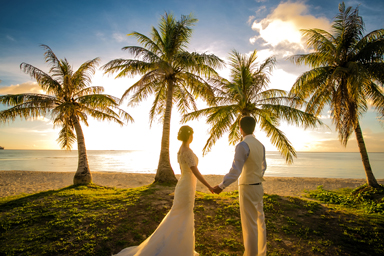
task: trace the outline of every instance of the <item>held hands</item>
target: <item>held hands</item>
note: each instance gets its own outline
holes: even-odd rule
[[[217,184],[216,186],[212,188],[211,186],[207,186],[207,187],[210,191],[212,193],[219,194],[223,191],[222,190]]]
[[[214,187],[211,192],[218,194],[219,194],[223,191],[222,190],[218,185]]]

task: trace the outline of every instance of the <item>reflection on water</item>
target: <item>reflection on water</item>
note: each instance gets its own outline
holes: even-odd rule
[[[267,152],[267,161],[268,167],[265,176],[290,177],[319,177],[342,178],[365,178],[364,170],[359,153],[321,153],[299,152],[292,165],[286,164],[284,159],[279,152]],[[74,172],[77,168],[77,151],[51,150],[0,150],[0,170],[19,170],[42,171],[57,171]],[[111,151],[95,150],[88,150],[88,158],[91,171],[103,171],[143,173],[155,173],[158,162],[159,152],[136,151],[122,150]],[[208,154],[204,158],[199,152],[195,152],[199,158],[199,163],[198,167],[203,174],[216,174],[221,175],[228,172],[232,164],[234,152],[230,149],[226,151],[214,151]],[[384,178],[384,153],[369,153],[372,168],[376,178]],[[177,162],[177,152],[170,151],[170,156],[171,164],[176,174],[180,174],[180,169]]]

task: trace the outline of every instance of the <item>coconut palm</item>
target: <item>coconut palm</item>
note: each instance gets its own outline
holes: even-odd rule
[[[78,167],[74,179],[74,184],[87,184],[92,182],[92,178],[88,162],[83,132],[80,123],[81,122],[88,126],[88,116],[101,120],[114,121],[123,126],[123,121],[133,121],[132,117],[127,113],[119,108],[117,103],[119,99],[109,95],[101,94],[104,89],[102,87],[88,86],[91,82],[91,77],[94,73],[99,61],[98,57],[84,63],[74,72],[66,59],[60,61],[51,49],[45,45],[41,46],[47,51],[44,53],[46,62],[50,64],[51,68],[47,73],[27,63],[23,63],[19,66],[22,70],[36,80],[41,88],[47,94],[32,94],[30,93],[0,96],[0,102],[12,107],[0,112],[0,123],[4,123],[12,120],[13,121],[18,117],[29,119],[33,119],[42,116],[50,116],[53,121],[54,126],[60,126],[61,130],[59,133],[58,142],[62,148],[69,150],[74,142],[77,141],[78,149]]]
[[[140,75],[140,80],[128,88],[122,96],[122,100],[131,95],[129,105],[136,105],[151,95],[155,96],[149,115],[151,124],[156,117],[160,117],[163,122],[161,149],[155,182],[177,182],[174,173],[170,164],[169,151],[170,119],[173,105],[176,104],[178,111],[183,115],[191,108],[196,109],[195,98],[201,97],[210,104],[214,101],[214,92],[204,78],[218,75],[214,69],[222,66],[222,61],[214,55],[202,53],[188,52],[186,48],[192,35],[192,27],[197,21],[192,15],[182,16],[178,22],[172,14],[165,13],[161,18],[158,29],[152,27],[151,35],[148,37],[138,32],[134,32],[128,35],[135,37],[142,46],[129,46],[122,48],[133,55],[133,59],[120,59],[112,60],[103,67],[106,73],[117,73],[117,77]]]
[[[269,57],[258,66],[257,59],[257,51],[255,50],[248,56],[243,55],[233,49],[229,59],[231,75],[230,73],[231,82],[225,79],[216,79],[214,82],[216,86],[217,98],[217,106],[210,107],[187,114],[183,117],[182,121],[186,122],[203,116],[207,116],[207,121],[210,126],[210,135],[203,150],[206,154],[215,143],[224,133],[229,132],[229,142],[233,145],[237,143],[241,140],[241,135],[239,129],[239,122],[242,117],[247,116],[253,116],[261,130],[265,132],[272,142],[285,158],[287,163],[292,163],[296,153],[291,143],[282,131],[278,127],[281,121],[285,121],[289,123],[301,124],[306,127],[315,126],[321,123],[312,115],[286,105],[296,99],[286,97],[287,92],[283,90],[273,89],[267,89],[270,75],[274,67],[276,62],[274,57]]]
[[[364,24],[358,9],[346,8],[344,2],[339,5],[339,13],[335,18],[332,25],[332,33],[319,29],[313,29],[303,30],[303,34],[306,38],[308,47],[313,51],[308,54],[301,54],[290,57],[295,64],[308,64],[312,69],[302,74],[295,82],[290,92],[291,96],[309,100],[306,106],[307,111],[316,115],[320,114],[325,106],[329,106],[333,122],[336,126],[341,143],[346,146],[351,134],[355,132],[366,175],[367,182],[369,186],[377,187],[378,185],[371,168],[359,120],[368,109],[368,104],[372,105],[379,113],[383,113],[384,107],[384,95],[380,88],[383,84],[384,78],[384,65],[383,61],[384,43],[384,29],[379,29],[364,35]]]

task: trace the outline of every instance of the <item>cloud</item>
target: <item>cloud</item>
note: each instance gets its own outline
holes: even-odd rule
[[[260,63],[264,61],[268,58],[273,56],[274,54],[274,52],[272,50],[268,49],[264,49],[262,50],[258,50],[257,53],[257,61]],[[253,52],[254,51],[250,51],[249,54]]]
[[[257,13],[259,15],[267,10],[266,6],[262,5],[264,6],[258,7],[260,8],[256,11],[256,15]]]
[[[37,82],[25,82],[25,83],[14,85],[7,86],[3,87],[0,87],[0,95],[11,94],[31,93],[43,93]]]
[[[96,37],[97,37],[104,41],[106,40],[106,38],[104,34],[105,33],[99,32],[97,32],[95,33]]]
[[[252,15],[253,16],[249,16],[248,21],[248,22],[246,23],[251,24],[256,17]]]
[[[28,130],[28,132],[32,133],[36,133],[42,135],[42,136],[46,136],[47,134],[48,133],[53,132],[53,129],[48,129],[44,130]]]
[[[358,145],[355,138],[354,139],[354,133],[349,140],[346,147],[343,146],[337,138],[333,139],[313,140],[307,144],[310,148],[311,151],[334,152],[359,152]],[[384,152],[384,141],[383,137],[384,133],[377,133],[370,136],[364,135],[364,141],[368,152]]]
[[[102,32],[99,31],[95,33],[95,36],[103,41],[112,40],[119,43],[124,42],[128,42],[128,38],[126,34],[117,32],[113,33],[112,35],[106,34]]]
[[[27,121],[40,121],[53,125],[53,122],[49,119],[44,116],[36,116],[38,117],[31,118],[27,118]],[[41,131],[43,130],[29,130],[29,132],[44,133],[48,132],[45,130]],[[50,130],[52,130],[51,128]]]
[[[112,35],[115,40],[120,43],[121,42],[126,41],[127,39],[127,38],[126,34],[118,33],[113,33],[113,35]]]
[[[44,136],[48,134],[57,134],[58,130],[51,127],[50,128],[46,128],[48,124],[46,121],[44,125],[43,123],[42,125],[37,122],[35,122],[33,128],[29,127],[30,126],[24,127],[18,127],[2,128],[2,132],[10,134],[24,134],[22,135],[31,134],[34,136],[36,135],[40,135]],[[43,119],[41,119],[37,121],[41,121]],[[36,124],[39,124],[37,127]],[[27,121],[31,121],[33,120],[29,120]]]
[[[263,45],[272,48],[278,52],[284,51],[286,55],[290,55],[296,53],[296,52],[305,50],[305,46],[300,29],[320,28],[321,29],[330,30],[330,22],[325,17],[318,17],[308,14],[308,8],[304,3],[300,2],[293,3],[289,2],[279,4],[266,18],[259,21],[255,20],[252,25],[252,29],[259,33],[248,40],[253,44],[257,41],[261,41]]]
[[[291,88],[297,77],[296,76],[289,73],[282,69],[277,68],[273,71],[273,75],[270,77],[270,81],[269,88],[278,89],[289,91]]]
[[[6,38],[11,41],[16,41],[14,38],[8,35],[7,34]]]

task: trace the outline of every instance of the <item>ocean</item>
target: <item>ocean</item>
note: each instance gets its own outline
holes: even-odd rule
[[[297,157],[291,165],[286,164],[279,152],[267,152],[267,163],[268,167],[265,176],[282,177],[312,177],[335,178],[365,178],[365,175],[360,155],[359,153],[328,153],[298,152]],[[75,172],[77,167],[77,151],[53,150],[0,150],[0,170],[44,171],[67,172]],[[87,150],[88,158],[91,171],[104,172],[150,173],[156,173],[158,161],[159,152],[152,152],[129,150]],[[227,152],[225,153],[209,153],[204,157],[198,155],[199,159],[199,163],[198,167],[202,174],[210,174],[223,175],[229,171],[233,158],[233,152]],[[369,153],[370,162],[376,179],[384,179],[384,153]],[[171,164],[176,174],[181,173],[176,158],[176,152],[170,152]]]

